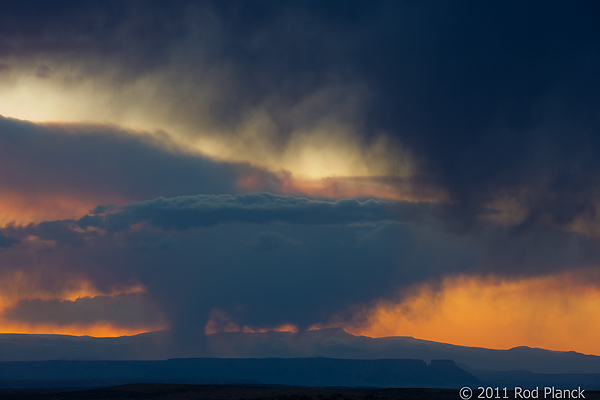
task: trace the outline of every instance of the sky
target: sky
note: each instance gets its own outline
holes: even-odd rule
[[[600,355],[600,83],[600,30],[597,1],[486,2],[461,0],[450,2],[387,1],[176,1],[110,1],[0,2],[0,331],[5,332],[116,336],[167,329],[185,342],[220,331],[293,331],[339,327],[353,334],[375,337],[404,336],[470,346],[509,348],[522,345]]]

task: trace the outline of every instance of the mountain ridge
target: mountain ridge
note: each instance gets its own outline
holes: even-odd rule
[[[321,357],[341,359],[418,359],[426,361],[448,359],[471,370],[509,371],[514,370],[525,370],[536,373],[550,374],[555,373],[600,373],[600,357],[571,351],[567,352],[520,346],[504,350],[448,344],[405,336],[377,338],[353,335],[339,328],[294,333],[286,332],[244,333],[238,332],[190,335],[185,342],[169,331],[158,331],[129,336],[99,338],[95,337],[45,334],[0,334],[0,361],[32,361],[66,359],[133,360],[162,360],[180,358],[302,358]]]

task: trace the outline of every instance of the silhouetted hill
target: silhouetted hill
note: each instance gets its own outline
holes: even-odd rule
[[[524,370],[542,374],[563,373],[600,373],[600,357],[572,352],[562,352],[523,347],[506,350],[497,350],[453,345],[405,337],[372,338],[352,335],[339,328],[295,333],[283,332],[249,333],[221,333],[210,335],[200,335],[175,349],[171,345],[172,339],[169,332],[164,331],[114,338],[101,338],[52,335],[0,334],[0,361],[13,361],[65,359],[138,360],[154,360],[189,357],[246,358],[275,358],[320,357],[347,359],[418,359],[428,361],[436,359],[450,359],[473,370],[493,370],[497,371]]]

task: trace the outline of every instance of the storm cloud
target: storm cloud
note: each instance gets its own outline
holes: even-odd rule
[[[212,314],[239,326],[264,327],[292,324],[302,329],[346,316],[356,306],[403,298],[416,285],[462,276],[519,280],[580,271],[596,288],[599,249],[600,149],[600,28],[596,1],[486,3],[464,0],[450,3],[397,2],[183,1],[168,5],[163,2],[16,2],[0,4],[0,115],[0,219],[0,275],[20,283],[3,312],[13,320],[43,321],[43,314],[63,322],[108,320],[125,325],[126,314],[109,315],[113,302],[143,299],[163,314],[174,332],[202,332]],[[77,300],[64,298],[78,284],[94,290],[94,296]],[[144,292],[137,297],[122,292],[137,285]]]
[[[13,237],[7,236],[4,233],[0,232],[0,247],[9,247],[19,242],[19,240]]]
[[[295,147],[312,143],[319,145],[335,136],[338,147],[354,142],[366,150],[359,156],[365,168],[390,176],[401,172],[410,162],[414,184],[436,185],[454,202],[464,206],[456,209],[455,217],[463,226],[471,224],[477,215],[471,209],[501,204],[510,222],[535,223],[561,227],[579,222],[579,229],[595,232],[600,165],[596,156],[600,83],[595,67],[600,61],[600,32],[594,17],[599,5],[586,1],[569,4],[546,2],[487,4],[469,1],[434,6],[409,2],[375,2],[368,4],[340,2],[263,2],[256,4],[241,2],[181,2],[165,10],[161,2],[110,2],[87,4],[64,2],[50,6],[36,1],[3,5],[0,54],[9,73],[12,63],[50,58],[59,68],[76,55],[80,77],[62,77],[64,86],[71,87],[88,78],[101,79],[116,97],[144,96],[124,107],[115,99],[121,113],[149,111],[160,122],[176,119],[179,130],[192,137],[207,137],[207,131],[217,131],[220,137],[237,136],[222,153],[269,163],[287,154],[296,165]],[[118,87],[147,87],[151,81],[159,91],[119,91]],[[372,146],[384,138],[389,149],[378,154]],[[44,63],[34,66],[33,72],[53,68]],[[174,195],[167,180],[164,195]],[[505,205],[517,203],[518,211]],[[249,153],[262,154],[256,160]]]
[[[135,223],[145,222],[163,229],[186,229],[199,226],[212,226],[219,223],[236,222],[262,223],[283,222],[302,224],[343,224],[365,222],[375,222],[399,217],[393,213],[394,209],[392,205],[384,201],[369,200],[362,203],[352,199],[332,201],[311,200],[299,197],[279,196],[267,193],[255,193],[235,196],[227,195],[202,195],[171,198],[161,198],[139,203],[130,204],[121,208],[120,211],[107,214],[105,218],[105,227],[109,230],[117,230],[121,227],[127,228]],[[426,207],[405,203],[403,208],[418,209]]]
[[[267,173],[246,165],[214,161],[206,157],[178,154],[176,147],[168,149],[149,133],[134,133],[112,126],[84,124],[36,124],[0,117],[0,184],[3,190],[24,193],[47,192],[66,193],[73,192],[98,198],[112,194],[127,199],[150,199],[162,195],[167,196],[196,194],[200,192],[217,193],[233,193],[237,191],[236,178],[244,173],[264,174],[268,180]]]
[[[4,312],[6,318],[29,323],[49,323],[61,325],[83,325],[101,322],[111,323],[117,326],[136,327],[158,326],[164,321],[164,317],[158,314],[147,301],[143,293],[127,293],[113,296],[105,296],[85,297],[74,300],[44,300],[38,299],[22,300]]]
[[[302,329],[328,320],[331,316],[346,313],[353,305],[366,304],[377,299],[402,297],[403,290],[419,283],[440,281],[445,277],[463,274],[515,278],[542,276],[596,265],[600,260],[595,240],[554,229],[537,228],[519,232],[493,223],[481,224],[476,232],[459,234],[444,227],[443,215],[435,206],[403,202],[342,200],[328,201],[258,193],[243,195],[205,195],[164,198],[105,209],[106,213],[87,216],[80,219],[4,227],[5,234],[17,238],[43,238],[42,244],[30,240],[4,250],[5,265],[34,272],[41,261],[49,275],[78,275],[104,292],[114,291],[127,282],[144,286],[148,297],[166,317],[174,332],[199,332],[204,328],[213,309],[223,310],[236,324],[261,327],[292,323]],[[59,310],[82,309],[93,300],[66,303],[55,300],[49,303],[43,301],[18,303],[8,311],[13,319],[56,304]],[[90,307],[89,320],[103,320],[107,311]]]
[[[114,204],[123,205],[135,200],[147,200],[162,196],[194,195],[198,193],[222,194],[244,192],[248,190],[238,184],[240,179],[252,179],[255,188],[269,189],[275,191],[280,187],[280,178],[269,172],[246,164],[212,160],[206,156],[186,154],[174,145],[170,147],[163,141],[159,142],[153,134],[142,132],[134,132],[111,126],[86,124],[36,124],[0,117],[0,203],[5,211],[0,217],[0,223],[35,221],[79,217],[100,204]],[[39,229],[50,229],[50,223]]]

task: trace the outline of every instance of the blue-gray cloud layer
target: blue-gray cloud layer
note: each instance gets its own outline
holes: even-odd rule
[[[289,322],[305,327],[324,321],[356,304],[365,304],[380,298],[395,298],[405,288],[420,282],[435,282],[456,274],[494,275],[508,277],[536,276],[599,264],[600,256],[595,240],[555,230],[538,228],[520,231],[492,224],[481,224],[474,232],[458,234],[445,228],[438,205],[403,202],[339,200],[325,201],[258,193],[243,195],[206,195],[163,198],[116,207],[101,207],[105,213],[86,216],[79,220],[52,221],[24,226],[8,226],[3,229],[5,236],[20,239],[33,236],[44,239],[44,248],[21,240],[0,252],[5,270],[16,269],[37,274],[44,270],[42,285],[59,287],[64,276],[82,276],[107,292],[128,282],[139,282],[148,289],[148,296],[167,317],[176,332],[202,331],[213,308],[223,309],[242,325],[271,326]],[[10,315],[18,319],[18,310],[31,310],[22,315],[32,319],[44,304],[22,303]],[[77,305],[60,303],[62,309],[69,307]]]
[[[147,304],[146,295],[142,293],[125,293],[112,296],[104,296],[84,297],[73,300],[60,300],[56,299],[50,300],[32,299],[22,300],[4,310],[3,317],[24,322],[58,325],[78,325],[83,326],[100,322],[111,324],[118,327],[134,328],[139,327],[157,326],[164,322],[164,318]]]
[[[0,187],[6,191],[34,197],[48,194],[100,199],[107,195],[130,200],[152,199],[159,196],[173,196],[203,193],[237,193],[236,179],[243,174],[251,174],[266,185],[276,186],[276,179],[270,174],[247,165],[214,161],[205,157],[187,155],[166,149],[148,134],[135,135],[115,127],[78,124],[52,125],[41,125],[0,117]]]
[[[255,223],[264,224],[276,222],[316,225],[357,223],[362,222],[375,222],[389,219],[422,217],[422,210],[428,208],[435,209],[436,206],[428,207],[422,204],[400,203],[404,206],[393,207],[388,202],[372,200],[361,202],[351,199],[333,201],[321,201],[289,196],[280,196],[267,193],[256,193],[241,195],[207,195],[185,196],[173,198],[160,198],[138,203],[133,203],[120,208],[118,212],[105,215],[103,227],[111,231],[126,229],[135,223],[145,222],[162,229],[173,229],[180,230],[203,226],[213,226],[220,223]],[[414,212],[406,212],[407,208]],[[83,222],[88,225],[87,218]],[[396,207],[398,213],[394,213]]]

